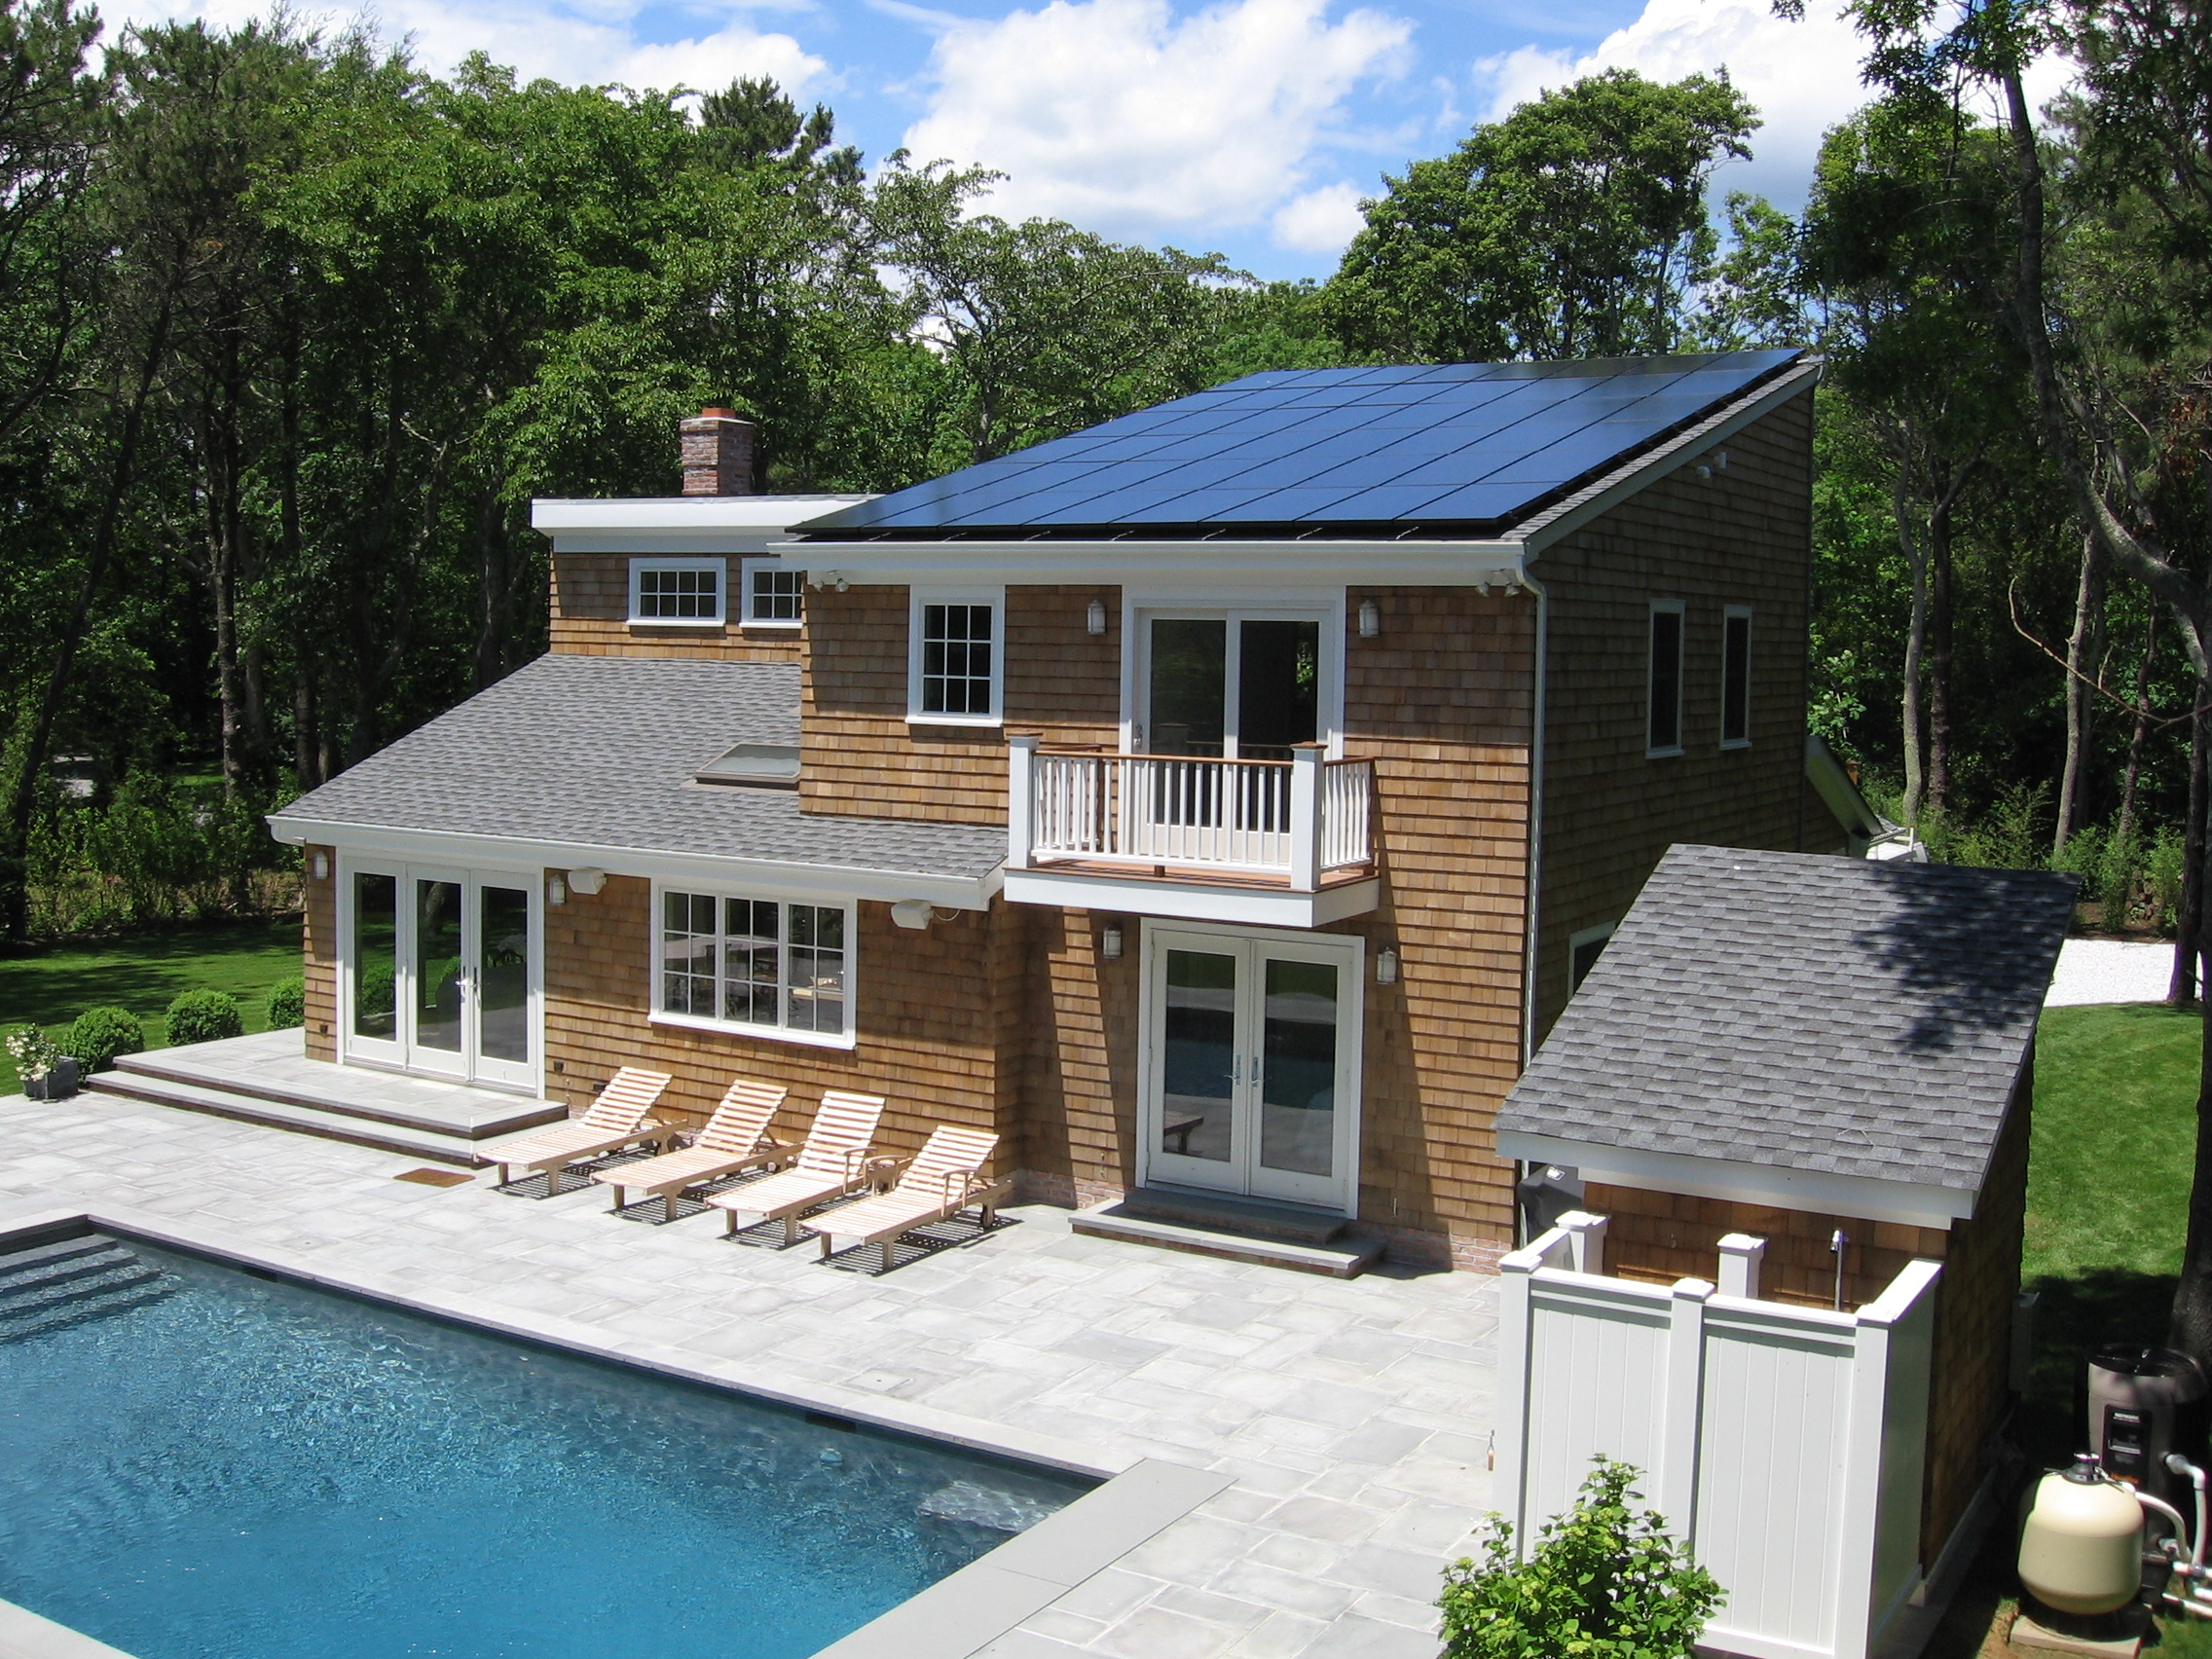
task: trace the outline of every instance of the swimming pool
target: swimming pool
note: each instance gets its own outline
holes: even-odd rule
[[[141,1244],[92,1237],[0,1258],[0,1597],[146,1659],[598,1659],[614,1652],[712,1651],[720,1659],[800,1659],[934,1583],[1090,1489],[1082,1479],[865,1430]]]

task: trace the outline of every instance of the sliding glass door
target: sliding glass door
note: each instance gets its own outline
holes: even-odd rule
[[[536,877],[392,866],[346,868],[341,896],[343,936],[342,1057],[460,1081],[534,1090],[539,1086],[537,1048],[539,935]]]

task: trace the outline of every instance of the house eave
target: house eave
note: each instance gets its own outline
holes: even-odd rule
[[[792,563],[804,563],[815,584],[949,582],[1094,584],[1256,581],[1334,585],[1516,586],[1523,577],[1523,549],[1510,538],[1411,540],[1223,538],[1196,539],[1028,539],[989,540],[777,541],[769,549]]]
[[[1379,903],[1380,881],[1373,877],[1343,883],[1309,894],[1274,888],[1243,888],[1209,882],[1180,882],[1036,869],[1003,871],[1004,893],[1010,903],[1049,905],[1061,908],[1309,931],[1325,924],[1373,911]]]
[[[540,498],[532,502],[532,527],[551,539],[556,553],[679,554],[693,553],[758,554],[811,519],[874,498],[866,495],[823,495],[575,499]]]
[[[1954,1222],[1972,1218],[1976,1194],[1963,1189],[1640,1149],[1499,1127],[1496,1133],[1497,1151],[1502,1158],[1573,1167],[1585,1181],[1947,1231]]]
[[[267,819],[275,838],[292,845],[329,845],[351,855],[510,869],[595,869],[658,881],[765,887],[802,900],[901,902],[908,899],[967,910],[985,910],[1002,886],[1003,870],[996,868],[980,876],[884,870],[793,861],[684,853],[579,842],[358,824],[276,813]]]

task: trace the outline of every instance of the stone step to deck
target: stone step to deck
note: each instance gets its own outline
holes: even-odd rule
[[[1135,1219],[1267,1237],[1312,1247],[1327,1246],[1341,1235],[1349,1223],[1344,1215],[1260,1199],[1194,1192],[1186,1189],[1144,1187],[1129,1193],[1113,1207],[1116,1214]]]
[[[1126,1200],[1078,1212],[1070,1221],[1071,1230],[1078,1234],[1346,1279],[1355,1277],[1382,1257],[1384,1247],[1380,1241],[1349,1239],[1337,1243],[1309,1244],[1225,1229],[1156,1220],[1125,1213]]]
[[[566,1118],[567,1110],[557,1102],[295,1059],[274,1064],[220,1052],[236,1044],[240,1049],[263,1040],[251,1038],[117,1057],[114,1071],[201,1090],[211,1090],[321,1113],[365,1120],[452,1138],[480,1141],[505,1136]]]
[[[489,1161],[478,1142],[468,1135],[412,1127],[362,1115],[301,1105],[237,1090],[185,1083],[119,1067],[87,1080],[88,1090],[355,1143],[408,1156],[473,1168]]]

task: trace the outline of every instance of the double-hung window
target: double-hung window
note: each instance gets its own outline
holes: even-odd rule
[[[1751,638],[1752,611],[1749,607],[1732,606],[1724,608],[1721,682],[1720,748],[1729,749],[1749,747],[1751,740]]]
[[[743,593],[741,618],[745,627],[799,627],[804,621],[804,592],[807,572],[771,558],[743,560],[742,572]]]
[[[995,724],[999,721],[1003,669],[1003,594],[943,594],[916,591],[910,615],[909,719],[925,723]]]
[[[1677,600],[1653,600],[1650,605],[1647,695],[1647,755],[1655,757],[1682,754],[1682,692],[1684,650],[1684,606]]]
[[[851,911],[844,907],[664,889],[659,894],[657,1014],[684,1023],[707,1023],[840,1046],[851,1043]]]
[[[726,560],[720,557],[680,559],[666,558],[637,558],[630,561],[630,622],[635,625],[693,627],[718,626],[723,623]]]

